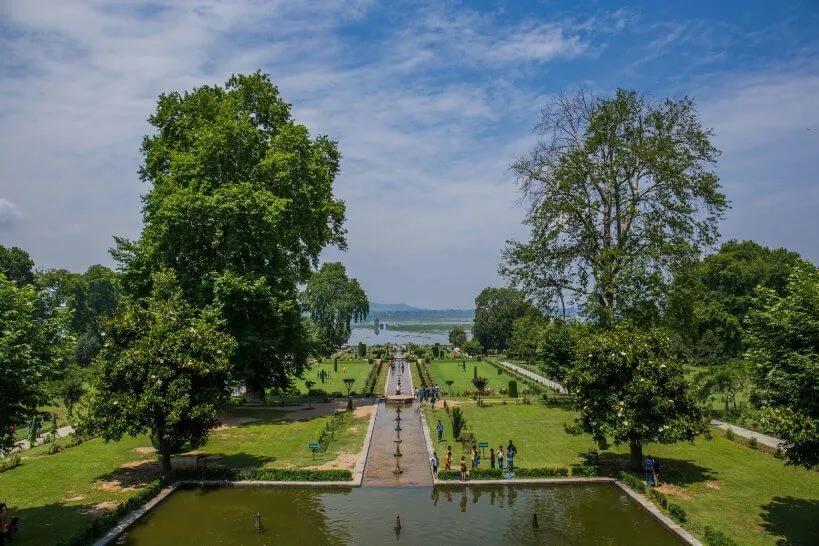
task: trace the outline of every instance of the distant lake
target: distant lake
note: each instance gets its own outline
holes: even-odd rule
[[[373,324],[366,326],[362,325],[355,325],[352,330],[348,345],[353,346],[363,342],[368,345],[389,343],[398,344],[412,343],[421,345],[439,343],[444,344],[448,343],[448,332],[452,324],[448,323],[443,325],[440,331],[431,330],[420,332],[393,330],[388,327],[376,331]],[[465,323],[463,326],[467,333],[467,338],[471,339],[470,323]]]

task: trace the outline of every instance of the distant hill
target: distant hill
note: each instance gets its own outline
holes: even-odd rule
[[[369,304],[371,313],[375,312],[392,311],[420,311],[421,309],[402,303],[395,304],[374,302],[372,300]]]

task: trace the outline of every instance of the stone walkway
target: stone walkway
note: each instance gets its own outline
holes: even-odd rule
[[[417,402],[411,404],[390,404],[382,403],[378,405],[373,432],[365,466],[362,486],[427,485],[432,485],[432,476],[427,454],[427,449],[420,420],[414,409]],[[387,393],[395,393],[395,388],[400,378],[402,393],[413,393],[410,363],[405,363],[403,374],[399,363],[396,359],[396,370],[389,373],[386,388]],[[401,407],[400,434],[401,443],[395,442],[397,435],[395,430],[397,411]],[[396,467],[396,446],[400,446],[401,457],[399,463],[403,472],[396,475],[394,471]]]
[[[774,448],[779,447],[783,440],[774,437],[759,433],[728,423],[713,419],[709,422],[713,426],[720,429],[725,430],[731,429],[736,435],[748,438],[755,438],[761,444]]]
[[[14,453],[27,450],[33,447],[28,439],[24,439],[15,443],[10,453]],[[57,429],[56,435],[53,439],[63,438],[73,433],[74,431],[73,427],[69,425]],[[51,435],[51,431],[40,435],[34,445],[40,445],[47,442],[46,441]]]
[[[558,389],[558,392],[565,395],[567,392],[566,388],[560,384],[535,373],[529,370],[506,361],[501,361],[500,364],[521,374],[537,382],[554,389]]]

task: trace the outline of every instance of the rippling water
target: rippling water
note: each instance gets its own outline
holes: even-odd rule
[[[518,544],[581,545],[648,544],[659,546],[682,542],[618,488],[610,484],[567,485],[536,487],[383,487],[337,490],[306,488],[261,488],[249,487],[179,490],[138,523],[119,543],[131,545],[254,545],[289,544],[303,546],[318,544],[414,544],[428,546],[434,544],[471,545]],[[261,533],[254,532],[254,516],[259,511],[265,531]],[[402,529],[397,537],[393,527],[396,513],[401,515]],[[539,529],[532,529],[531,520],[537,512]]]

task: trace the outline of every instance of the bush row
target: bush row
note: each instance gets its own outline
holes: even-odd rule
[[[200,470],[193,469],[177,470],[174,475],[176,480],[212,480],[235,481],[251,480],[256,481],[314,481],[319,482],[352,481],[352,471],[339,469],[329,470],[289,469],[255,469],[248,471],[237,469],[217,468]]]
[[[591,477],[599,475],[599,470],[597,466],[575,465],[570,468],[562,467],[526,468],[516,468],[514,471],[514,477],[519,479],[566,477],[570,475],[580,477]],[[505,479],[507,469],[479,468],[470,470],[469,474],[471,480],[498,480]],[[440,470],[438,474],[438,479],[443,480],[458,480],[461,474],[456,470]]]
[[[709,546],[737,546],[737,543],[720,531],[710,526],[705,526],[704,531],[704,537],[705,543]]]
[[[371,396],[375,392],[377,380],[383,365],[383,360],[379,360],[371,369],[365,381],[365,393]]]
[[[679,505],[668,501],[665,495],[647,486],[645,482],[625,471],[621,471],[619,475],[619,480],[632,489],[648,497],[657,504],[668,511],[669,515],[680,522],[685,522],[687,517],[683,508]]]

